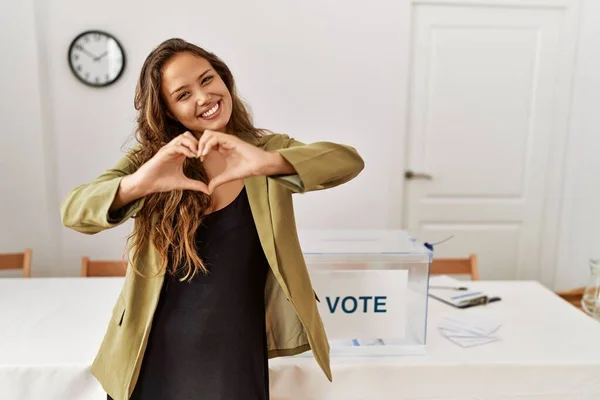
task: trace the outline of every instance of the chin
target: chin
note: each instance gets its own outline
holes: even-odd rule
[[[221,132],[225,132],[227,123],[213,123],[215,124],[205,125],[203,126],[200,131],[203,132],[206,130],[216,131]]]
[[[229,122],[229,118],[219,118],[219,119],[212,121],[209,123],[203,122],[201,131],[208,130],[223,132],[225,132],[227,127],[227,125]]]

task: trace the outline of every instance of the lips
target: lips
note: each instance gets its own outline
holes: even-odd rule
[[[215,118],[220,114],[222,107],[222,101],[220,100],[216,103],[209,109],[203,113],[199,115],[199,118],[206,120],[210,120]]]

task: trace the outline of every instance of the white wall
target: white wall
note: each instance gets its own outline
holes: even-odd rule
[[[94,178],[118,159],[134,128],[133,92],[141,64],[149,51],[167,37],[182,37],[217,53],[230,65],[238,81],[240,92],[250,103],[259,126],[293,135],[302,141],[331,140],[355,145],[366,160],[366,170],[354,181],[336,190],[297,197],[298,224],[302,228],[381,228],[401,226],[402,170],[404,163],[410,0],[384,0],[377,2],[318,0],[290,2],[264,0],[249,2],[236,1],[198,2],[189,0],[130,2],[107,0],[100,5],[72,0],[3,2],[0,8],[1,51],[14,57],[2,66],[0,116],[4,130],[0,138],[2,198],[0,210],[0,252],[34,246],[34,275],[77,275],[80,256],[115,258],[121,254],[130,225],[90,237],[70,231],[60,226],[59,203],[70,188]],[[600,58],[596,44],[600,39],[600,5],[589,0],[585,3],[574,95],[571,136],[569,142],[559,267],[555,276],[559,288],[584,284],[587,277],[587,258],[600,252],[600,209],[594,196],[598,194],[600,122],[596,104],[600,104]],[[66,54],[71,40],[81,31],[94,28],[114,33],[126,48],[127,68],[119,83],[104,89],[91,89],[81,84],[70,74]]]
[[[389,227],[392,213],[400,209],[400,203],[389,196],[391,190],[401,190],[401,176],[389,165],[402,165],[404,152],[397,140],[403,141],[406,64],[408,36],[408,1],[383,1],[366,6],[361,2],[345,2],[343,9],[337,1],[312,0],[295,3],[263,0],[258,2],[222,1],[215,2],[173,1],[166,5],[161,1],[129,2],[106,0],[100,8],[75,0],[56,0],[49,2],[36,1],[40,42],[40,58],[52,113],[48,121],[53,139],[51,150],[56,172],[53,183],[57,189],[51,201],[54,213],[58,213],[60,199],[74,186],[92,179],[115,162],[122,154],[122,147],[134,128],[133,92],[142,62],[153,47],[168,37],[182,37],[215,52],[228,63],[237,79],[241,95],[250,102],[258,126],[289,134],[305,142],[328,140],[346,143],[358,147],[368,167],[356,180],[336,190],[297,196],[298,225],[303,228],[335,226],[340,228]],[[93,27],[115,34],[126,50],[127,68],[119,83],[104,89],[89,89],[73,78],[66,61],[66,54],[70,41],[80,32]],[[94,257],[120,257],[130,225],[91,237],[53,226],[60,240],[62,258],[55,270],[44,270],[44,274],[76,274],[80,257],[85,254]]]
[[[565,186],[561,225],[561,241],[559,247],[559,262],[555,278],[555,286],[559,291],[587,284],[589,275],[588,262],[589,258],[600,258],[600,46],[600,2],[593,0],[586,0],[583,2],[576,73],[574,79],[574,91],[571,114],[571,125],[565,173]]]
[[[48,187],[52,184],[52,173],[47,169],[46,146],[49,142],[43,120],[40,80],[34,5],[32,0],[24,0],[17,2],[0,2],[0,53],[3,59],[0,76],[0,122],[2,129],[0,136],[0,253],[5,252],[22,251],[27,247],[35,248],[34,263],[41,269],[48,269],[55,264],[57,249],[57,219],[52,217]]]

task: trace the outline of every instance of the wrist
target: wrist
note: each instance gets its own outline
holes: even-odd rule
[[[130,175],[125,176],[121,181],[121,190],[128,193],[135,198],[141,198],[153,192],[149,186],[145,184],[138,170],[136,172]]]
[[[268,159],[265,168],[265,172],[263,175],[267,176],[274,175],[285,175],[297,173],[294,168],[281,154],[277,153],[268,153]]]

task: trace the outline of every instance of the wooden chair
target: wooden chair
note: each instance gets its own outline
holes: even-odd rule
[[[579,309],[584,310],[581,303],[585,289],[585,287],[582,287],[555,293],[569,303]]]
[[[83,257],[81,263],[81,277],[121,277],[125,276],[127,263],[124,261],[92,261],[87,257]]]
[[[470,275],[472,280],[480,280],[479,276],[477,256],[473,253],[469,258],[461,259],[457,258],[441,259],[434,259],[430,266],[430,275]]]
[[[23,269],[23,278],[31,278],[31,269],[32,249],[27,249],[22,253],[10,253],[0,254],[0,270]]]

